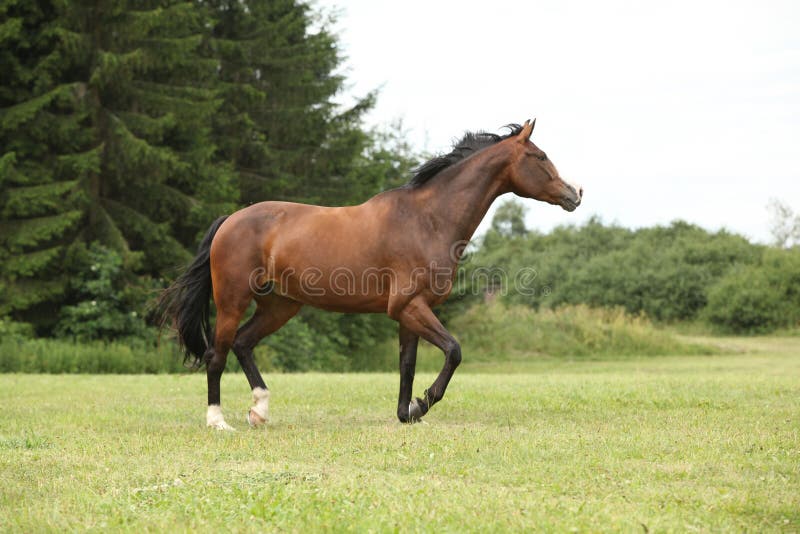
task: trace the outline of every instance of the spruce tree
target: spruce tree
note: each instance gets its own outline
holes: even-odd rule
[[[82,182],[90,171],[99,167],[99,152],[92,149],[91,134],[86,130],[87,115],[78,102],[80,89],[66,74],[71,66],[63,53],[63,36],[56,6],[50,2],[21,2],[7,1],[0,4],[0,70],[3,74],[0,84],[0,316],[10,312],[36,309],[48,311],[47,303],[63,298],[68,288],[68,276],[62,267],[68,249],[80,231],[88,201]]]
[[[234,211],[236,206],[264,200],[289,200],[331,205],[353,204],[401,181],[414,161],[399,135],[364,131],[361,117],[372,107],[376,94],[368,94],[348,107],[339,104],[345,79],[339,73],[342,57],[326,21],[296,0],[123,1],[119,0],[26,1],[0,0],[0,255],[0,314],[44,324],[55,322],[63,308],[61,332],[76,332],[76,325],[62,324],[67,317],[85,317],[88,284],[94,280],[91,270],[100,258],[122,258],[114,279],[115,291],[101,293],[117,301],[102,309],[138,311],[130,287],[153,277],[172,278],[196,245],[197,238],[217,215]],[[386,328],[379,318],[321,317],[308,309],[298,320],[343,357],[374,342]],[[121,329],[81,331],[84,338]]]
[[[236,194],[229,166],[212,160],[216,149],[210,138],[211,123],[219,104],[215,91],[218,62],[204,53],[210,22],[205,9],[192,2],[115,1],[55,3],[45,2],[5,3],[1,25],[3,81],[0,96],[0,182],[3,188],[1,222],[2,292],[0,296],[0,313],[29,311],[35,303],[63,303],[70,269],[86,267],[86,244],[95,241],[122,253],[127,271],[157,276],[168,272],[187,258],[197,236],[217,214],[231,212]]]
[[[256,0],[224,0],[208,2],[216,19],[211,43],[212,53],[220,58],[221,96],[224,102],[216,118],[215,139],[221,149],[220,156],[234,165],[239,177],[242,204],[268,200],[285,200],[332,205],[359,202],[380,190],[387,177],[379,173],[358,173],[357,164],[373,141],[361,124],[363,114],[374,105],[375,94],[368,94],[349,107],[341,107],[336,100],[343,88],[344,80],[337,70],[342,60],[335,38],[326,28],[326,24],[304,4],[291,0],[260,1]]]

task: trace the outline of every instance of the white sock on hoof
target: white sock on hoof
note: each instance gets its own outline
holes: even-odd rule
[[[225,422],[221,409],[220,405],[209,405],[207,411],[207,426],[215,428],[221,430],[235,430]]]
[[[270,393],[268,389],[257,387],[252,390],[254,405],[250,410],[264,421],[251,421],[251,425],[255,423],[256,424],[267,421],[269,412],[269,403]],[[249,416],[247,420],[250,420]]]

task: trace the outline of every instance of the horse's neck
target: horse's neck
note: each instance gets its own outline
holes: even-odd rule
[[[439,234],[449,246],[460,241],[469,241],[495,199],[500,195],[506,192],[501,175],[507,164],[506,159],[491,148],[444,172],[452,172],[452,176],[441,176],[433,179],[429,186],[426,212],[437,222],[436,226],[440,229]]]

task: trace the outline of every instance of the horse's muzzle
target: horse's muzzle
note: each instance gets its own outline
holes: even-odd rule
[[[583,192],[583,188],[569,183],[565,183],[567,189],[560,202],[561,207],[568,212],[572,212],[581,204]]]
[[[566,197],[562,199],[560,204],[563,209],[569,212],[573,211],[579,206],[581,202],[580,198],[573,200]]]

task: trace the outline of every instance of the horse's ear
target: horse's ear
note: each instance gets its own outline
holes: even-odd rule
[[[525,143],[528,141],[531,136],[535,123],[536,119],[533,119],[533,121],[527,120],[526,121],[517,137],[518,141]]]

